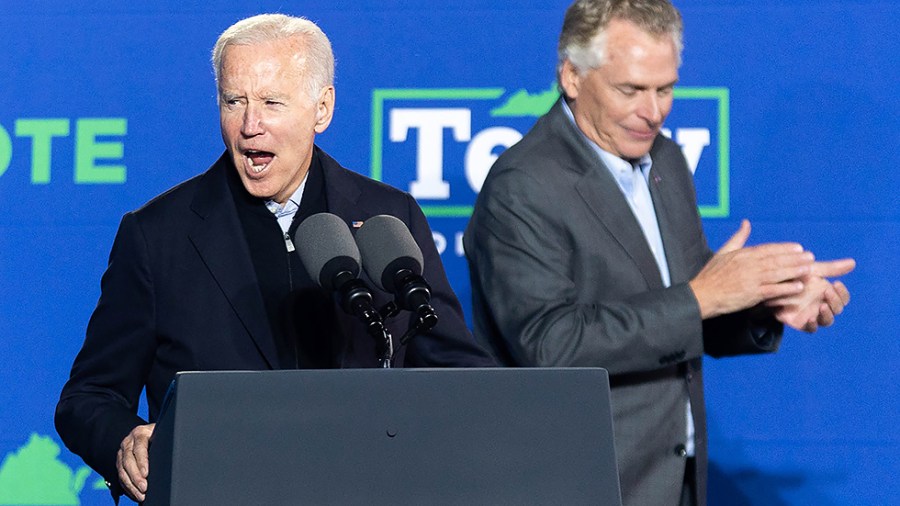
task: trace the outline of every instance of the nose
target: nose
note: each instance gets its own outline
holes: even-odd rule
[[[241,133],[246,137],[253,137],[261,134],[265,131],[263,118],[257,107],[256,108],[252,102],[244,109],[243,119],[241,127]]]
[[[659,124],[663,121],[662,105],[661,100],[653,90],[647,90],[644,94],[638,110],[638,115],[650,124],[655,125]]]

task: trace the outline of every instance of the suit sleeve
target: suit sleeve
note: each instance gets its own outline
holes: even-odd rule
[[[761,307],[735,313],[724,315],[704,321],[704,349],[707,354],[714,357],[720,357],[774,352],[778,350],[783,335],[784,325],[777,321],[767,309]]]
[[[148,423],[136,415],[139,399],[155,352],[153,286],[149,270],[146,244],[134,217],[129,213],[122,219],[111,253],[107,269],[101,280],[101,296],[89,322],[84,343],[74,362],[69,379],[62,391],[55,415],[56,428],[66,446],[117,488],[116,454],[122,440],[135,426]]]
[[[409,212],[409,228],[423,255],[423,276],[431,287],[431,304],[438,317],[438,323],[432,330],[423,335],[417,336],[410,341],[404,366],[411,367],[493,367],[497,363],[474,339],[466,324],[460,304],[448,281],[428,223],[418,204],[411,196],[406,195]]]

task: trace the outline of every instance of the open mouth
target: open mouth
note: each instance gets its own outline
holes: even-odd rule
[[[254,173],[259,174],[265,170],[274,158],[274,153],[258,150],[245,150],[243,154],[248,162],[248,166]]]

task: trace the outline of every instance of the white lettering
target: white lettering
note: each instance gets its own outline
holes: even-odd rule
[[[390,128],[389,137],[392,142],[406,142],[409,129],[418,128],[418,139],[416,165],[416,180],[410,183],[409,190],[413,197],[420,199],[436,199],[445,200],[450,198],[450,187],[448,182],[443,179],[443,130],[448,127],[453,134],[453,138],[459,142],[468,142],[471,137],[471,110],[462,108],[424,109],[413,109],[397,108],[390,111]]]
[[[523,137],[521,133],[514,129],[507,127],[492,127],[481,131],[474,137],[468,146],[465,156],[465,175],[470,186],[475,193],[480,192],[483,183],[491,167],[499,156],[493,152],[498,147],[502,147],[504,150],[517,142]]]
[[[455,252],[457,256],[462,257],[465,255],[464,242],[463,244],[464,231],[458,231],[455,235]]]
[[[710,133],[708,129],[704,128],[683,128],[676,131],[676,141],[682,147],[682,151],[686,159],[692,174],[695,173],[703,150],[710,142]]]
[[[434,240],[436,248],[439,254],[443,254],[446,249],[447,245],[447,241],[444,235],[439,232],[432,231],[433,240]]]
[[[686,160],[691,173],[695,173],[704,148],[710,144],[710,133],[708,128],[679,128],[676,132],[676,141],[679,145]],[[672,138],[671,129],[664,128],[660,132],[667,137]]]

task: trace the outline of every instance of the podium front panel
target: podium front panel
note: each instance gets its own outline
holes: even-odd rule
[[[620,505],[620,494],[613,443],[607,371],[600,369],[374,369],[244,372],[180,372],[156,429],[152,449],[147,505],[244,504],[366,504],[589,504]]]

